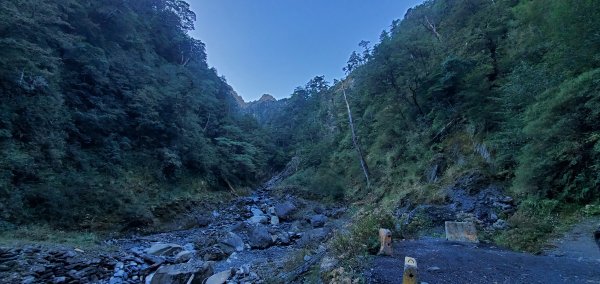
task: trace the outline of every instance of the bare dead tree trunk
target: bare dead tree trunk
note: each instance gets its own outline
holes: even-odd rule
[[[190,48],[189,53],[186,58],[183,48],[180,47],[181,55],[181,62],[180,64],[185,67],[189,62],[191,59],[193,51],[193,44],[190,44]]]
[[[431,32],[436,36],[437,40],[441,42],[441,35],[438,33],[437,28],[437,27],[434,22],[433,24],[426,15],[425,17],[426,25],[425,23],[423,24],[427,30],[428,29]]]
[[[21,86],[23,85],[24,77],[24,67],[21,72],[19,82],[18,80],[18,85]]]
[[[350,106],[347,97],[345,89],[344,82],[342,82],[342,86],[343,96],[347,109],[349,124],[351,131],[353,143],[358,155],[360,164],[366,179],[367,187],[368,189],[370,186],[369,171],[365,160],[364,159],[362,151],[360,147],[360,144],[357,137],[353,121]]]
[[[211,118],[211,114],[213,113],[209,113],[209,115],[208,115],[206,123],[204,127],[203,128],[203,132],[206,132],[208,126]]]
[[[228,180],[227,178],[222,179],[224,180],[227,185],[234,196],[239,197],[239,196],[231,184]]]

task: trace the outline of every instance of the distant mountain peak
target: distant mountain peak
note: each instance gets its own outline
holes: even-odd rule
[[[259,100],[258,101],[258,102],[262,102],[277,101],[274,97],[269,94],[263,94]]]

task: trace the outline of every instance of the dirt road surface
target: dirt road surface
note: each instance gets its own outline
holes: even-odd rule
[[[451,242],[441,239],[429,239],[394,242],[394,256],[388,257],[381,256],[375,259],[371,269],[366,272],[368,283],[402,283],[402,278],[405,256],[416,257],[418,268],[418,281],[431,284],[442,283],[508,283],[512,284],[517,283],[600,283],[600,259],[584,258],[580,257],[576,258],[565,256],[540,256],[510,251],[483,244],[470,244]]]

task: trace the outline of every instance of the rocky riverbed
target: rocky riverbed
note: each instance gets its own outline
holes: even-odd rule
[[[267,280],[290,282],[307,270],[307,264],[316,264],[327,250],[322,244],[332,235],[332,231],[344,223],[340,218],[345,215],[345,208],[328,208],[319,203],[291,196],[273,197],[270,190],[282,179],[280,174],[257,189],[250,196],[236,198],[226,205],[199,218],[195,227],[191,229],[105,240],[102,247],[88,251],[66,246],[28,245],[15,248],[0,248],[0,282],[11,283],[205,283],[262,283]]]
[[[130,283],[290,283],[305,281],[303,274],[315,266],[344,281],[349,280],[327,248],[326,242],[334,232],[350,222],[345,207],[327,207],[320,203],[289,195],[274,194],[273,190],[289,171],[281,173],[247,196],[237,197],[215,209],[200,208],[192,228],[103,240],[100,246],[84,250],[64,245],[41,244],[0,247],[0,283],[100,283],[107,284]],[[588,254],[596,245],[591,233],[599,221],[595,219],[574,227],[572,233],[554,242],[554,249],[545,256],[536,256],[499,249],[487,244],[463,244],[416,236],[417,240],[395,241],[393,257],[375,257],[361,276],[371,283],[400,283],[404,255],[416,257],[419,262],[421,280],[431,283],[534,283],[600,283],[600,257]],[[410,234],[412,228],[418,229],[426,223],[430,229],[429,234],[438,234],[446,220],[472,221],[483,231],[503,230],[506,225],[502,218],[510,215],[515,210],[512,199],[502,194],[501,189],[485,180],[480,174],[474,172],[466,175],[447,189],[448,195],[447,204],[426,205],[398,208],[395,213],[404,233]],[[552,273],[545,272],[548,267],[552,267]],[[585,257],[576,253],[586,253]]]

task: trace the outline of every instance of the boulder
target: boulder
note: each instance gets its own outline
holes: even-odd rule
[[[174,262],[177,263],[181,263],[188,262],[193,256],[195,252],[194,251],[190,251],[184,250],[180,252],[174,257]]]
[[[195,251],[195,247],[193,243],[185,243],[187,244],[183,245],[183,249],[186,250],[191,251]]]
[[[262,225],[256,225],[250,230],[249,235],[249,244],[251,248],[257,248],[262,249],[267,248],[272,245],[273,241],[271,235],[266,227]]]
[[[210,216],[203,214],[204,215],[199,215],[195,217],[195,220],[198,226],[200,227],[204,227],[208,226],[211,222],[212,218]]]
[[[205,284],[224,284],[233,274],[231,268],[230,270],[226,270],[213,275],[207,279]]]
[[[315,229],[309,230],[301,234],[300,239],[297,240],[297,243],[301,246],[305,246],[314,243],[322,242],[323,241],[328,237],[331,232],[329,229],[325,228],[317,228]]]
[[[274,207],[275,214],[279,219],[284,220],[289,220],[296,209],[296,207],[291,201],[287,201],[285,202],[276,204]]]
[[[251,211],[253,216],[261,216],[265,215],[263,211],[258,208],[254,207],[253,207],[249,210]]]
[[[157,256],[173,256],[177,254],[183,250],[183,247],[179,245],[175,244],[163,243],[156,243],[149,248],[144,251],[148,254],[149,254]]]
[[[239,235],[246,235],[250,230],[253,226],[247,222],[237,222],[232,225],[228,231],[233,232],[234,232]]]
[[[269,220],[267,216],[261,215],[255,215],[248,219],[248,222],[251,224],[264,224],[268,223]]]
[[[263,211],[258,208],[254,207],[253,206],[250,210],[252,214],[252,215],[248,220],[249,223],[254,224],[266,224],[269,222],[269,218],[265,215]]]
[[[221,241],[222,244],[229,246],[233,248],[237,251],[243,251],[244,249],[244,243],[241,237],[236,234],[232,232],[228,232],[228,233]]]
[[[277,235],[277,242],[283,245],[287,245],[291,243],[290,236],[287,232],[279,232]]]
[[[278,217],[276,216],[271,216],[271,225],[278,225],[280,222]]]
[[[328,219],[325,215],[319,214],[315,215],[313,215],[309,220],[310,224],[315,228],[323,227],[327,221]]]
[[[36,282],[36,278],[33,276],[28,276],[24,278],[21,282],[21,284],[32,284]]]
[[[196,284],[201,284],[213,274],[213,267],[211,262],[200,262],[196,263],[190,263],[169,265],[161,266],[154,274],[150,282],[152,284],[168,283],[173,284],[185,284],[189,283]]]
[[[58,277],[56,277],[54,278],[52,283],[58,284],[59,283],[65,283],[66,281],[66,277],[62,276]]]
[[[203,259],[206,261],[219,261],[224,259],[228,257],[228,254],[222,249],[218,246],[217,245],[206,248],[202,251]]]
[[[313,208],[313,212],[317,214],[323,214],[325,213],[325,209],[324,208],[320,206],[317,206]]]

